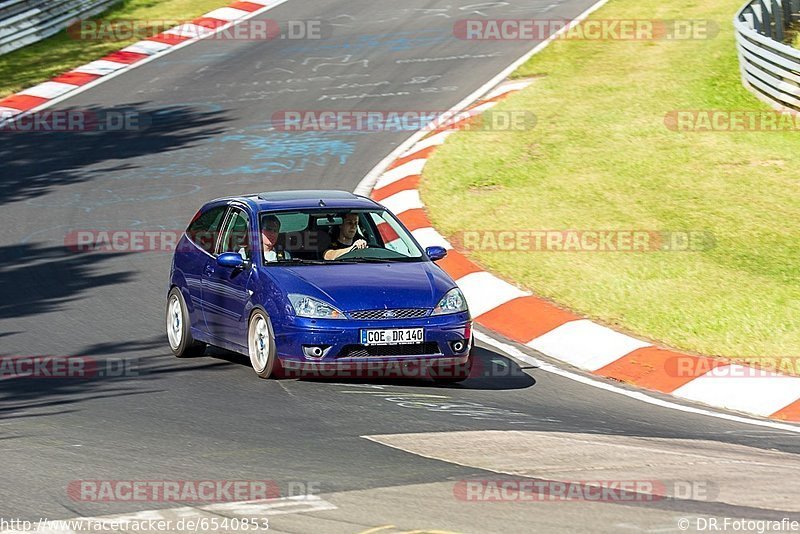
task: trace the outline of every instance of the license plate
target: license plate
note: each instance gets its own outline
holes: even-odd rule
[[[377,329],[361,330],[361,345],[388,345],[409,344],[422,343],[424,340],[424,328],[407,328],[405,329]]]

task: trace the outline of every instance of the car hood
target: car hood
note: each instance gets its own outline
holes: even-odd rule
[[[265,269],[284,293],[298,293],[325,300],[343,311],[396,308],[433,308],[447,292],[455,286],[453,280],[437,266],[431,262],[424,261],[411,263],[399,262],[393,263],[337,264],[269,267]]]

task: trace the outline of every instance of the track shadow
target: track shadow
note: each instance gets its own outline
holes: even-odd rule
[[[63,131],[67,126],[56,126],[62,131],[43,131],[47,124],[56,125],[56,121],[51,118],[48,124],[45,114],[54,111],[49,109],[19,123],[17,131],[9,130],[13,125],[0,126],[0,159],[3,163],[0,184],[0,205],[32,198],[52,191],[58,187],[86,181],[109,170],[92,170],[92,166],[106,161],[123,162],[139,156],[175,150],[214,136],[223,130],[219,125],[225,120],[221,112],[204,110],[200,112],[186,106],[155,110],[146,108],[144,103],[137,103],[123,108],[105,109],[97,107],[60,110],[56,113],[70,112],[83,119],[72,121],[77,131]],[[115,170],[136,168],[121,162]],[[31,122],[36,117],[42,117],[39,127]]]
[[[0,319],[15,318],[40,314],[59,310],[67,303],[80,298],[82,293],[93,288],[123,283],[129,281],[133,276],[133,272],[102,273],[101,265],[106,261],[120,255],[112,253],[76,254],[61,246],[46,246],[34,243],[0,246],[0,277],[3,287],[3,297],[0,301]]]
[[[228,365],[211,360],[191,362],[180,361],[160,355],[141,357],[135,355],[121,356],[107,356],[111,354],[140,353],[163,346],[166,342],[160,335],[151,339],[119,343],[103,343],[90,346],[80,352],[81,356],[66,358],[70,363],[64,363],[64,358],[58,359],[63,363],[18,364],[21,358],[0,355],[0,420],[67,414],[79,411],[75,408],[81,403],[93,400],[144,395],[162,392],[157,381],[177,373],[212,372],[223,370]]]

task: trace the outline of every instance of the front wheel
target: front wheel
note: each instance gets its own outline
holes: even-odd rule
[[[167,300],[166,317],[166,330],[170,347],[174,355],[180,358],[198,356],[202,356],[206,348],[206,344],[194,340],[191,334],[189,316],[184,298],[180,290],[176,287],[169,292]]]
[[[272,375],[276,360],[276,349],[273,331],[268,316],[260,310],[256,310],[251,317],[248,329],[248,345],[250,361],[253,368],[257,375],[261,378],[268,378]]]

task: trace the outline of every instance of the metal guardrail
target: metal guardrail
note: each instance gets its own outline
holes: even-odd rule
[[[9,52],[51,36],[68,26],[72,22],[100,13],[120,0],[0,0],[0,55]]]
[[[743,84],[760,99],[779,109],[788,109],[800,111],[800,50],[783,43],[785,32],[791,23],[800,21],[800,0],[752,0],[741,8],[734,18],[738,54]]]

